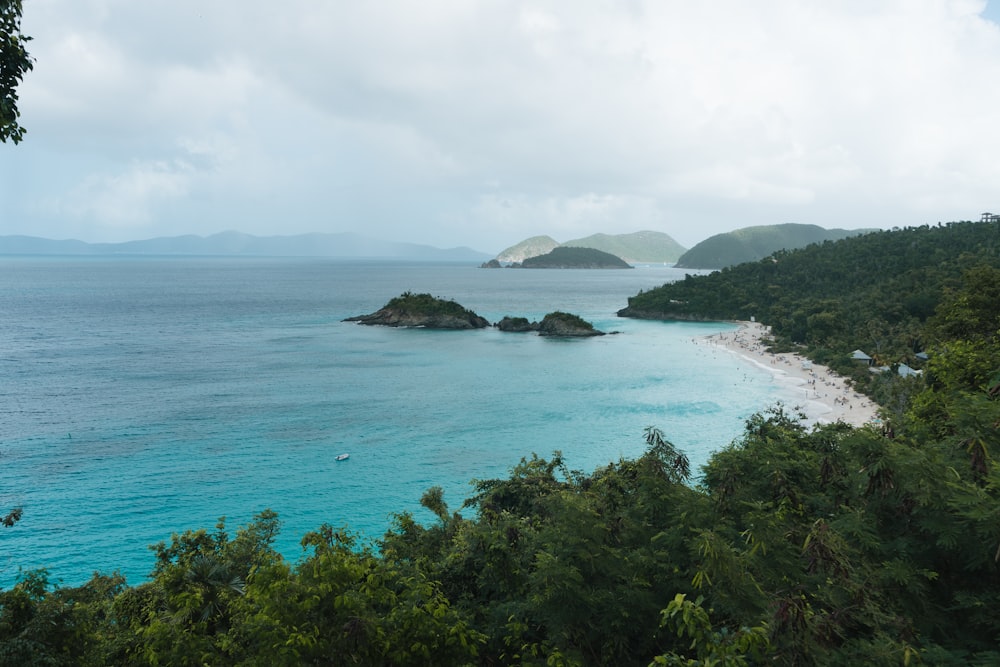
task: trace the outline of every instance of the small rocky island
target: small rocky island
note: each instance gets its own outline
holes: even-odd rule
[[[422,327],[434,329],[479,329],[489,327],[490,323],[485,319],[454,301],[441,299],[426,293],[416,294],[408,291],[392,299],[379,310],[373,313],[346,318],[344,321],[352,321],[367,325],[379,325],[395,327]]]
[[[558,336],[581,337],[605,335],[605,333],[594,328],[592,324],[573,314],[557,311],[546,315],[538,326],[538,333],[542,336]]]
[[[575,315],[559,311],[555,311],[546,315],[541,322],[530,322],[527,318],[506,316],[494,326],[502,331],[511,332],[536,332],[541,336],[576,337],[584,337],[605,335],[605,332],[595,329],[592,324]]]
[[[457,330],[485,328],[491,326],[487,320],[452,300],[441,299],[425,293],[417,294],[408,291],[392,299],[384,306],[374,313],[346,318],[342,321],[364,324],[397,327],[416,327]],[[546,315],[541,322],[531,322],[525,317],[505,317],[494,326],[504,332],[536,332],[541,336],[568,337],[584,337],[605,335],[605,333],[594,328],[592,324],[573,314],[557,311]]]

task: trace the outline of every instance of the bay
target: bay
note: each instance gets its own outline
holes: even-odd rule
[[[47,567],[53,579],[73,586],[96,571],[120,570],[132,584],[141,582],[154,564],[148,546],[186,529],[211,527],[224,515],[231,531],[267,507],[279,513],[284,526],[277,546],[288,559],[298,558],[301,535],[328,522],[374,539],[389,527],[393,513],[411,511],[422,523],[435,520],[418,502],[429,486],[441,486],[452,511],[471,493],[470,480],[503,477],[521,458],[561,451],[569,468],[585,471],[644,451],[643,428],[656,425],[698,465],[741,433],[745,419],[783,397],[768,373],[691,339],[734,328],[728,323],[665,323],[616,318],[630,295],[682,277],[685,272],[660,266],[621,271],[484,270],[472,265],[304,259],[119,257],[83,258],[0,257],[0,511],[22,505],[25,516],[14,528],[0,530],[0,586],[10,586],[21,568]],[[571,311],[614,335],[580,340],[561,340],[489,330],[454,332],[366,327],[341,320],[372,311],[406,290],[453,299],[493,322],[510,315],[539,319],[552,310]]]

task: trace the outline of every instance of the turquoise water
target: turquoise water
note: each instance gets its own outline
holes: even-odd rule
[[[562,450],[569,468],[585,470],[643,452],[643,428],[655,424],[698,465],[740,433],[744,419],[782,397],[766,371],[740,364],[735,357],[692,342],[692,338],[733,328],[725,323],[670,323],[635,321],[614,316],[632,294],[683,276],[683,272],[661,267],[619,271],[485,270],[469,265],[278,259],[102,258],[0,258],[0,510],[22,505],[25,517],[14,528],[0,530],[0,585],[8,587],[20,568],[48,567],[53,578],[71,586],[96,571],[121,570],[133,585],[142,581],[154,562],[147,546],[188,528],[211,527],[224,515],[232,529],[269,507],[284,520],[279,548],[288,558],[298,558],[300,536],[322,524],[345,525],[367,537],[381,536],[394,512],[411,511],[422,521],[434,520],[417,502],[427,487],[440,485],[452,510],[460,506],[473,480],[504,476],[522,457]],[[617,335],[581,340],[559,340],[495,331],[451,332],[364,327],[341,319],[373,311],[406,289],[453,299],[492,321],[511,314],[537,319],[554,310],[570,311]]]

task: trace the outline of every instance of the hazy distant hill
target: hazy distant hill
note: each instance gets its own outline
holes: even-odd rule
[[[713,236],[699,243],[682,255],[675,263],[678,268],[718,269],[743,263],[756,261],[782,249],[792,250],[829,240],[833,241],[861,234],[871,230],[861,230],[827,229],[814,225],[788,223],[775,225],[748,227]]]
[[[119,243],[87,243],[76,240],[55,240],[25,236],[0,236],[0,254],[75,255],[98,255],[117,254],[142,255],[281,256],[401,259],[419,261],[482,261],[490,256],[465,247],[445,249],[416,244],[379,241],[351,233],[316,233],[288,236],[259,237],[234,231],[228,231],[205,237],[190,235],[158,238]]]
[[[666,233],[651,231],[640,231],[634,233],[614,235],[597,234],[560,243],[548,236],[538,236],[532,237],[506,249],[497,255],[496,259],[501,262],[522,262],[528,258],[546,254],[556,247],[579,247],[596,249],[619,257],[630,263],[674,263],[686,250]]]
[[[504,250],[497,255],[496,259],[501,262],[521,262],[528,258],[546,254],[560,245],[557,241],[548,236],[543,235],[528,238]]]

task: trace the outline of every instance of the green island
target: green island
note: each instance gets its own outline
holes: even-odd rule
[[[44,571],[23,573],[19,583],[0,593],[0,664],[5,665],[788,665],[1000,665],[1000,344],[1000,224],[962,222],[874,233],[773,254],[757,262],[679,281],[632,297],[622,316],[693,319],[756,319],[772,327],[776,349],[789,347],[850,375],[858,389],[878,398],[884,422],[859,428],[840,423],[807,427],[780,405],[749,418],[736,441],[705,443],[716,452],[699,472],[656,425],[645,429],[646,453],[586,472],[569,468],[553,442],[549,457],[527,456],[503,478],[476,480],[471,498],[461,508],[448,507],[440,488],[429,488],[420,501],[436,518],[426,526],[402,511],[382,538],[366,544],[345,528],[323,525],[303,537],[304,557],[288,562],[272,548],[281,520],[269,510],[231,533],[226,526],[184,532],[154,547],[157,561],[148,581],[130,585],[118,574],[99,573],[83,586],[55,587]],[[905,363],[921,369],[918,375],[894,373]],[[866,350],[872,363],[852,359],[854,349]]]
[[[347,317],[344,321],[357,322],[361,324],[397,327],[422,327],[434,329],[478,329],[491,326],[487,320],[452,300],[447,300],[425,293],[415,294],[408,291],[389,301],[380,309],[372,314]]]
[[[489,264],[489,268],[499,268],[501,264],[518,263],[527,258],[543,255],[557,247],[593,248],[618,257],[630,264],[652,263],[657,264],[675,263],[686,250],[667,234],[658,231],[645,230],[637,232],[620,234],[597,233],[586,237],[569,240],[561,243],[547,235],[533,236],[503,250]]]
[[[619,257],[597,249],[580,247],[558,246],[545,254],[527,258],[519,263],[512,264],[510,268],[557,269],[630,269],[634,268]]]
[[[546,314],[538,326],[539,334],[545,336],[595,336],[604,335],[604,333],[594,328],[592,324],[576,315],[560,311]]]

